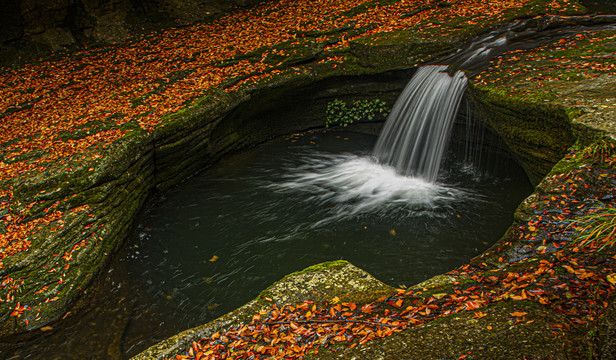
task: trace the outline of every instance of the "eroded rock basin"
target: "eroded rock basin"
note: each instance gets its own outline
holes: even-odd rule
[[[15,189],[2,198],[5,216],[9,210],[24,216],[23,223],[38,219],[47,205],[60,201],[60,210],[72,210],[60,221],[55,221],[33,237],[18,239],[32,241],[32,250],[5,259],[3,293],[10,301],[2,304],[4,315],[1,332],[8,334],[38,329],[60,318],[71,318],[67,309],[103,265],[104,261],[122,240],[133,217],[145,197],[154,187],[167,188],[202,166],[235,149],[260,141],[265,137],[298,129],[295,125],[277,121],[248,128],[240,121],[242,111],[229,123],[220,119],[239,105],[244,106],[253,93],[256,99],[263,88],[274,89],[272,97],[331,75],[330,63],[326,69],[321,65],[296,73],[295,67],[290,75],[257,86],[261,90],[249,89],[231,97],[217,92],[200,105],[170,120],[150,135],[137,129],[107,148],[102,161],[70,163],[70,169],[56,168],[41,176],[4,181],[5,188]],[[486,104],[486,112],[523,116],[520,122],[509,116],[500,124],[495,125],[524,161],[528,173],[532,173],[536,184],[566,152],[567,148],[576,137],[583,141],[560,165],[516,214],[516,224],[493,250],[472,262],[474,268],[508,267],[508,262],[538,255],[547,249],[551,251],[562,245],[562,238],[557,238],[536,225],[544,225],[537,208],[550,213],[564,208],[573,218],[585,212],[576,210],[580,205],[561,197],[563,187],[572,190],[569,180],[583,188],[588,184],[592,191],[578,191],[574,201],[612,201],[604,194],[614,190],[608,186],[614,174],[600,172],[593,167],[607,166],[600,161],[587,157],[586,142],[591,136],[582,123],[574,137],[568,121],[576,115],[571,110],[587,111],[589,106],[574,109],[558,108],[537,104],[537,94],[541,101],[543,89],[521,96],[525,99],[511,98],[505,91],[489,89],[485,94],[477,93]],[[352,71],[379,71],[369,67],[378,62],[377,68],[396,67],[421,62],[416,57],[435,50],[408,51],[408,46],[389,47],[386,39],[382,49],[379,44],[366,55],[362,41],[352,43],[347,64]],[[605,67],[593,65],[600,59],[593,54],[586,54],[592,61],[582,60],[580,74],[589,81]],[[550,83],[537,78],[523,80],[528,74],[518,72],[521,76],[520,82],[535,87]],[[601,122],[599,129],[610,131],[610,119],[592,115],[593,121]],[[0,232],[12,231],[14,217],[5,217],[5,224],[0,226]],[[552,264],[562,261],[565,256],[559,251],[555,256],[542,258]],[[17,161],[30,163],[36,154],[28,154]],[[368,69],[357,69],[356,55]],[[581,262],[575,261],[566,265],[575,271]],[[313,122],[299,122],[306,126],[323,124],[320,120]],[[560,129],[558,135],[546,139],[545,134],[555,134],[554,129]],[[64,252],[69,254],[59,262],[55,258]],[[593,100],[592,93],[581,94],[585,99]],[[88,208],[82,204],[90,205],[89,214],[77,212]],[[605,285],[605,273],[596,282]],[[262,130],[264,126],[272,127],[267,135]],[[610,269],[609,262],[600,264],[605,269]],[[464,38],[450,41],[458,45]],[[610,180],[601,185],[597,180]],[[609,64],[609,56],[601,58]],[[452,51],[450,46],[440,52]],[[196,163],[196,158],[208,160]],[[79,170],[68,175],[68,170]],[[109,349],[108,354],[118,354]]]
[[[83,306],[91,310],[58,324],[56,328],[20,349],[19,343],[8,358],[47,358],[51,352],[57,358],[78,357],[93,353],[107,353],[119,358],[135,355],[147,347],[182,330],[208,322],[246,303],[278,279],[316,263],[341,259],[350,261],[390,285],[412,285],[456,267],[485,250],[502,235],[511,223],[513,210],[531,189],[523,169],[510,158],[484,155],[484,161],[474,163],[461,150],[469,146],[452,146],[437,185],[397,175],[393,170],[376,163],[369,155],[377,136],[354,131],[319,130],[280,138],[246,153],[236,155],[197,175],[152,201],[133,235],[98,285],[83,302]],[[459,125],[460,138],[468,131]]]

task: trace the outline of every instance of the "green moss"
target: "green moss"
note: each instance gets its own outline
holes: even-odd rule
[[[293,32],[293,34],[300,38],[305,37],[317,38],[322,37],[340,34],[349,31],[355,28],[352,26],[344,26],[342,27],[318,31],[317,30],[307,31],[301,31]]]
[[[568,172],[579,168],[579,167],[587,162],[582,156],[577,156],[573,158],[564,158],[559,161],[552,169],[547,176],[551,176],[555,175],[568,173]]]
[[[116,127],[116,120],[125,118],[127,115],[120,113],[113,113],[108,115],[105,120],[101,120],[91,121],[87,123],[77,126],[70,131],[63,131],[58,134],[58,139],[63,141],[74,140],[78,140],[95,134],[99,132],[106,131],[112,129]]]
[[[351,42],[349,51],[357,58],[360,65],[366,67],[383,70],[412,66],[443,55],[450,53],[455,50],[455,46],[451,43],[445,41],[433,40],[427,38],[418,38],[416,29],[405,29],[383,34],[370,35]]]
[[[393,5],[401,0],[373,0],[354,7],[340,14],[341,17],[351,18],[363,13],[365,13],[372,9],[381,6]]]
[[[318,354],[309,354],[303,357],[307,360],[353,359],[351,358],[392,360],[401,359],[457,359],[463,356],[468,359],[499,359],[550,358],[562,355],[565,347],[562,340],[554,337],[550,325],[563,323],[558,316],[538,304],[527,301],[505,301],[477,310],[483,313],[482,317],[476,318],[476,311],[466,311],[449,315],[420,326],[408,329],[384,338],[371,341],[356,347],[348,347],[343,344],[332,344],[326,348],[320,348]],[[575,343],[583,339],[585,332],[577,330],[569,333],[567,343]],[[516,311],[528,313],[521,321],[511,314]]]
[[[609,168],[613,167],[616,163],[611,160],[615,157],[616,147],[614,140],[602,134],[594,136],[594,140],[579,138],[577,143],[571,147],[569,154],[558,162],[549,173],[548,176],[567,173],[580,167],[585,164],[592,164],[592,166]]]
[[[537,184],[568,151],[568,149],[576,140],[571,122],[564,108],[552,106],[541,103],[534,103],[515,97],[509,96],[499,91],[471,86],[467,89],[479,111],[487,121],[487,125],[496,131],[503,139],[512,151],[516,154],[532,183]]]
[[[332,261],[316,264],[299,271],[290,274],[284,277],[299,275],[312,272],[316,272],[331,269],[340,269],[350,264],[347,260],[337,260],[336,261]]]
[[[310,266],[306,268],[289,274],[284,277],[281,281],[295,277],[299,275],[310,273],[319,272],[326,270],[333,270],[340,269],[351,264],[347,261],[343,260],[338,260],[336,261],[324,262]],[[272,292],[274,288],[274,284],[261,292],[256,298],[256,302],[264,303],[266,298],[273,297]]]

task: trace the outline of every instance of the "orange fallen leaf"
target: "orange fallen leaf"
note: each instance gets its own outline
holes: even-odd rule
[[[487,316],[487,314],[479,311],[477,312],[475,312],[473,316],[476,318],[482,318],[486,316]]]

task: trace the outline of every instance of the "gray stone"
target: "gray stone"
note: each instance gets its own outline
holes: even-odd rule
[[[72,34],[68,31],[62,28],[55,27],[46,30],[42,33],[33,35],[32,38],[35,42],[41,43],[50,47],[54,50],[61,50],[66,46],[75,43],[75,39]]]

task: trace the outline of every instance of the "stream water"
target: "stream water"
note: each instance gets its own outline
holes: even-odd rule
[[[397,100],[388,116],[374,149],[373,154],[381,163],[393,166],[397,173],[424,179],[433,183],[439,176],[441,162],[448,145],[451,132],[468,80],[462,72],[458,72],[451,76],[447,73],[447,66],[422,66],[416,72]]]
[[[590,13],[605,14],[616,14],[616,1],[612,0],[581,0],[582,5],[586,7]]]
[[[436,185],[399,175],[391,168],[379,165],[369,157],[377,136],[355,132],[320,131],[279,139],[228,159],[208,170],[196,175],[152,202],[143,216],[133,236],[116,257],[108,272],[84,300],[85,307],[76,318],[70,316],[52,330],[12,344],[13,349],[3,354],[3,359],[50,359],[105,358],[127,358],[179,331],[205,323],[248,302],[268,286],[287,274],[324,261],[345,259],[392,285],[411,285],[452,269],[483,251],[503,234],[511,222],[514,209],[531,189],[523,170],[510,159],[497,159],[482,169],[468,164],[449,153]]]
[[[356,132],[324,132],[320,131],[279,139],[228,159],[153,200],[144,213],[131,238],[115,257],[110,267],[80,301],[78,307],[62,321],[38,333],[4,340],[0,345],[0,359],[126,359],[179,331],[208,322],[248,302],[268,286],[288,274],[319,262],[346,259],[393,286],[412,285],[461,265],[499,239],[511,223],[514,209],[532,189],[522,169],[511,159],[493,157],[487,161],[470,163],[451,148],[434,184],[399,175],[393,168],[377,164],[370,156],[377,136]],[[455,63],[465,69],[478,71],[493,55],[523,43],[522,49],[540,44],[524,32],[512,41],[501,32],[488,34],[464,51],[446,58],[445,62]],[[590,11],[605,14],[616,13],[616,6],[612,0],[583,0]],[[466,155],[479,155],[466,143]]]

